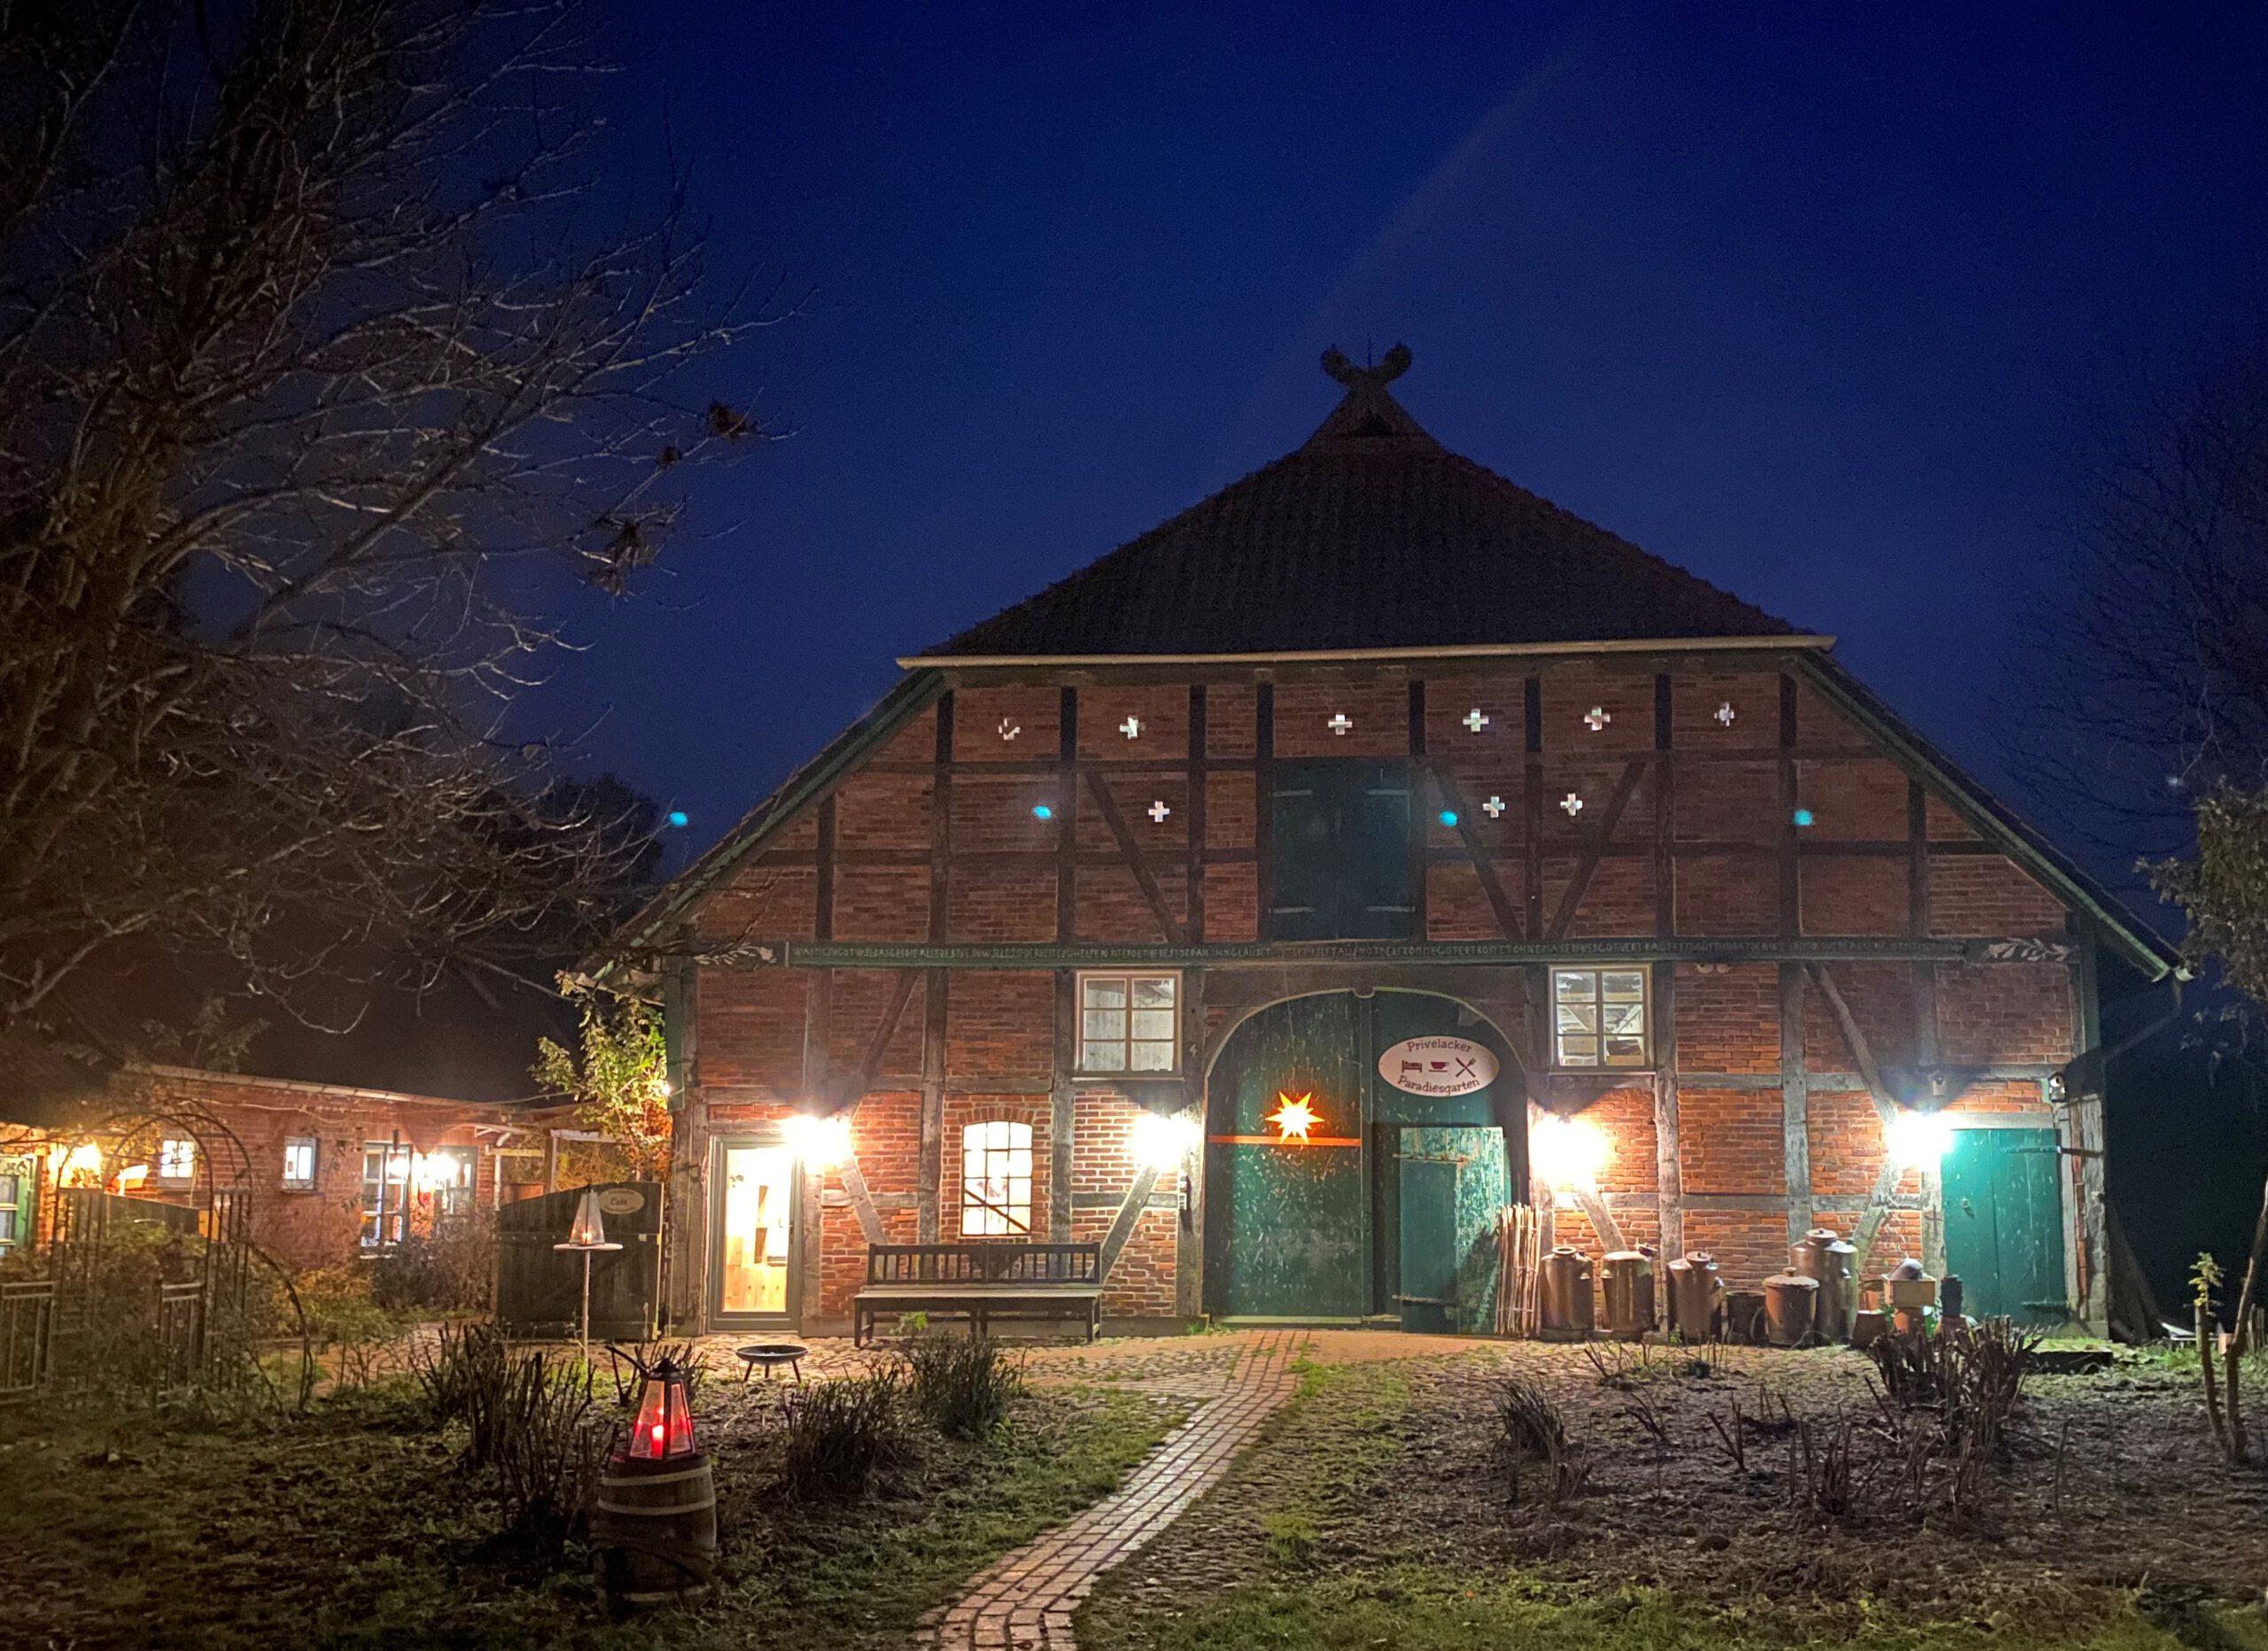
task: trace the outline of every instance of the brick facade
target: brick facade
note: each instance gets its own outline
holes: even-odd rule
[[[364,1252],[364,1154],[367,1147],[405,1148],[411,1154],[412,1175],[388,1198],[408,1233],[431,1232],[442,1197],[418,1168],[446,1149],[470,1159],[470,1208],[490,1211],[501,1200],[544,1190],[546,1120],[536,1114],[432,1097],[173,1067],[128,1067],[113,1079],[110,1122],[87,1135],[58,1136],[37,1150],[50,1164],[45,1184],[96,1184],[133,1198],[206,1208],[214,1189],[243,1193],[249,1207],[249,1238],[278,1265],[294,1272],[343,1265]],[[162,1177],[162,1142],[183,1137],[196,1143],[189,1176],[169,1181]],[[315,1143],[315,1174],[311,1184],[286,1180],[286,1144],[296,1140]],[[68,1156],[84,1143],[99,1151],[99,1167]],[[46,1234],[54,1213],[50,1198],[38,1210],[39,1234]],[[502,1154],[536,1154],[524,1174]]]
[[[1714,1249],[1730,1282],[1749,1284],[1784,1264],[1791,1231],[1875,1228],[1869,1267],[1938,1244],[1933,1177],[1911,1170],[1869,1211],[1887,1151],[1882,1105],[2027,1117],[2072,1139],[2078,1105],[2051,1102],[2051,1078],[2080,1050],[2090,1012],[2092,931],[2003,840],[1978,835],[1976,810],[1818,686],[1795,652],[1665,647],[1665,654],[1255,667],[951,671],[680,909],[683,933],[739,942],[734,956],[681,972],[672,1034],[684,1084],[675,1244],[704,1247],[706,1140],[727,1120],[854,1105],[852,1175],[829,1171],[804,1221],[808,1329],[838,1324],[863,1272],[866,1236],[956,1238],[961,1128],[983,1118],[1013,1118],[1031,1128],[1036,1236],[1114,1240],[1105,1308],[1117,1321],[1188,1320],[1205,1309],[1193,1267],[1202,1232],[1170,1170],[1139,1199],[1132,1122],[1141,1111],[1200,1116],[1201,1070],[1237,1014],[1192,1013],[1183,1074],[1121,1091],[1064,1070],[1070,971],[1097,946],[1174,947],[1190,991],[1301,966],[1305,991],[1369,982],[1516,1004],[1549,955],[1488,962],[1311,962],[1300,955],[1207,958],[1202,949],[1257,940],[1269,848],[1259,804],[1271,763],[1323,756],[1410,763],[1418,776],[1424,942],[1609,942],[1654,958],[1658,1038],[1648,1072],[1601,1097],[1552,1073],[1550,1047],[1525,1023],[1507,1027],[1531,1099],[1597,1124],[1612,1149],[1596,1195],[1623,1239]],[[2100,1316],[2089,1217],[2100,1193],[2074,1160],[2069,1198],[2078,1306]],[[704,1318],[696,1268],[678,1267],[672,1317],[685,1328]],[[1029,949],[975,966],[912,946]],[[1560,1235],[1598,1244],[1589,1215],[1560,1198]],[[800,961],[798,942],[861,953],[856,965]]]

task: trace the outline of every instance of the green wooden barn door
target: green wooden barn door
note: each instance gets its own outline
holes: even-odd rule
[[[2006,1315],[2020,1322],[2056,1325],[2068,1318],[2064,1282],[2062,1209],[2059,1179],[2061,1159],[2053,1129],[1956,1129],[1942,1170],[1947,1270],[1964,1281],[1964,1311],[1972,1316]]]
[[[1525,1101],[1516,1066],[1500,1039],[1444,997],[1384,990],[1366,998],[1343,994],[1294,999],[1262,1011],[1236,1031],[1209,1078],[1205,1219],[1206,1311],[1225,1317],[1342,1319],[1398,1315],[1411,1329],[1474,1330],[1493,1322],[1496,1216],[1511,1195],[1512,1165],[1525,1142],[1508,1141],[1503,1116],[1524,1119]],[[1308,1097],[1318,1144],[1287,1145],[1270,1119],[1286,1097]],[[1471,1088],[1454,1075],[1459,1067],[1477,1068]]]
[[[1417,1331],[1446,1331],[1451,1328],[1456,1275],[1459,1165],[1455,1156],[1422,1151],[1422,1143],[1407,1137],[1432,1135],[1433,1131],[1407,1130],[1396,1159],[1398,1205],[1398,1301],[1402,1329]]]
[[[1409,768],[1403,763],[1318,759],[1276,763],[1270,796],[1272,861],[1263,927],[1268,938],[1287,940],[1411,937],[1414,931],[1416,904],[1410,849],[1414,793]]]
[[[1298,998],[1262,1012],[1240,1027],[1216,1068],[1209,1091],[1206,1229],[1207,1310],[1223,1316],[1356,1318],[1367,1311],[1370,1294],[1367,1153],[1360,1144],[1365,1129],[1359,1004],[1351,995]],[[1310,1135],[1319,1144],[1285,1145],[1269,1119],[1287,1097],[1306,1097],[1317,1117]]]
[[[1476,1332],[1493,1327],[1497,1273],[1496,1235],[1499,1214],[1510,1198],[1510,1182],[1503,1132],[1492,1124],[1381,1131],[1400,1136],[1395,1155],[1396,1252],[1391,1260],[1394,1299],[1386,1304],[1407,1330]]]

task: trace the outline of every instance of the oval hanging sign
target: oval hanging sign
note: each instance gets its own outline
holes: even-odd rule
[[[1394,1088],[1413,1095],[1456,1097],[1486,1088],[1498,1074],[1498,1061],[1491,1050],[1478,1043],[1454,1036],[1439,1035],[1406,1039],[1389,1047],[1379,1056],[1379,1074]]]
[[[645,1195],[633,1188],[618,1186],[603,1190],[599,1196],[600,1207],[605,1213],[612,1215],[629,1215],[643,1209],[646,1200]]]

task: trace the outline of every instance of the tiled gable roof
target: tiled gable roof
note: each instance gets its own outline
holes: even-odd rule
[[[1348,387],[1344,399],[1303,446],[1013,608],[951,638],[925,657],[1203,655],[1792,635],[1794,627],[1442,447],[1384,388],[1408,358],[1399,348],[1381,368],[1355,368],[1332,352],[1325,366]]]

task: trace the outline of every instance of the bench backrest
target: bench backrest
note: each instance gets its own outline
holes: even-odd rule
[[[1100,1243],[1067,1244],[1006,1242],[971,1244],[875,1244],[869,1249],[866,1282],[873,1284],[1097,1283],[1100,1274]]]

